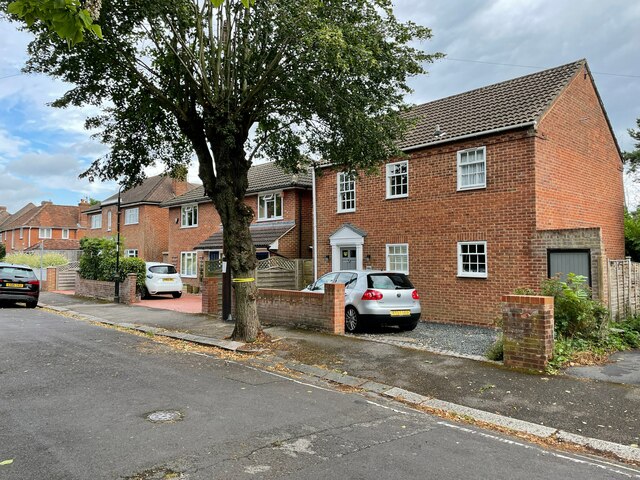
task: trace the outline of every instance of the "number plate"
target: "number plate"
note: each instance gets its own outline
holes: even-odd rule
[[[164,278],[163,281],[166,282],[172,282],[175,280],[172,278]]]
[[[19,288],[23,288],[24,286],[24,284],[20,283],[6,283],[5,285],[6,287]]]
[[[392,310],[390,313],[391,316],[410,316],[411,314],[412,313],[408,310]]]

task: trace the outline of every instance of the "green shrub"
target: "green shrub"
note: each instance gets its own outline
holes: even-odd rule
[[[586,283],[586,277],[569,273],[565,283],[556,277],[544,281],[541,289],[542,295],[554,297],[554,306],[555,328],[557,334],[563,337],[578,337],[586,339],[599,337],[606,329],[608,321],[608,312],[605,306],[600,302],[591,298],[591,292]]]
[[[504,356],[504,340],[502,334],[489,348],[486,353],[486,357],[490,360],[498,361],[502,361]]]
[[[124,281],[127,274],[134,273],[137,275],[136,284],[139,291],[144,285],[146,272],[144,260],[139,258],[125,257],[120,257],[118,263],[118,275],[116,275],[116,241],[111,238],[84,238],[80,240],[80,246],[83,252],[79,262],[79,271],[82,278],[93,280],[115,281],[117,277],[120,281]]]
[[[27,265],[33,268],[40,268],[41,265],[46,268],[46,267],[63,265],[69,263],[67,258],[61,254],[51,253],[46,253],[41,256],[40,253],[35,252],[33,253],[16,253],[7,255],[4,261],[10,263],[25,265]]]

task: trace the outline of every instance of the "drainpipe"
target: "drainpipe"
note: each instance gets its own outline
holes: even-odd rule
[[[318,258],[317,253],[317,215],[316,192],[316,176],[315,165],[312,165],[312,208],[313,230],[313,268],[314,282],[318,277],[317,273],[318,271],[317,262]]]

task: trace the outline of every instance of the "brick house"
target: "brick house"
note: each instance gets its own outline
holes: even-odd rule
[[[376,175],[354,177],[326,166],[315,177],[317,212],[317,236],[316,263],[319,275],[332,270],[368,267],[406,271],[422,296],[423,320],[490,326],[500,314],[500,297],[519,287],[537,288],[546,277],[571,271],[587,275],[595,296],[607,301],[607,260],[624,258],[623,208],[623,168],[619,148],[586,61],[583,60],[417,106],[408,113],[417,123],[400,144],[407,157],[389,160]]]
[[[33,248],[43,242],[49,242],[55,239],[57,246],[72,251],[77,245],[78,239],[82,237],[86,229],[81,212],[86,204],[83,200],[78,206],[56,205],[49,201],[43,201],[39,207],[30,202],[13,215],[3,216],[4,220],[0,225],[0,239],[5,246],[8,254],[26,251]],[[6,207],[0,207],[4,212],[6,212]]]
[[[167,252],[168,244],[169,218],[167,210],[160,207],[160,203],[174,198],[196,187],[184,181],[179,181],[163,175],[146,178],[140,185],[122,192],[120,196],[120,235],[124,251],[124,256],[139,257],[147,261],[163,261],[163,252]],[[86,232],[86,237],[117,237],[117,210],[118,194],[116,193],[105,200],[85,210],[88,228]]]
[[[311,258],[312,232],[312,210],[311,177],[310,173],[288,174],[271,162],[252,166],[248,173],[248,187],[245,201],[256,213],[253,224],[250,228],[259,259],[275,255],[291,258]],[[218,259],[222,254],[222,228],[220,218],[210,199],[204,195],[204,186],[200,186],[176,198],[163,202],[162,206],[168,211],[169,221],[168,254],[164,261],[174,264],[182,276],[184,283],[198,285],[199,266],[203,260]]]

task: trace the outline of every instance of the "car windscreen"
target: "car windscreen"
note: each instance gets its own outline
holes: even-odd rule
[[[158,274],[176,274],[177,272],[176,268],[174,266],[170,265],[158,265],[154,266],[151,266],[149,269],[150,272]]]
[[[401,273],[372,273],[367,276],[367,282],[368,288],[385,289],[397,290],[398,289],[413,289],[414,287],[411,283],[406,275]]]
[[[17,278],[21,279],[32,280],[36,279],[35,273],[31,269],[27,269],[18,267],[8,267],[0,267],[0,278]]]

